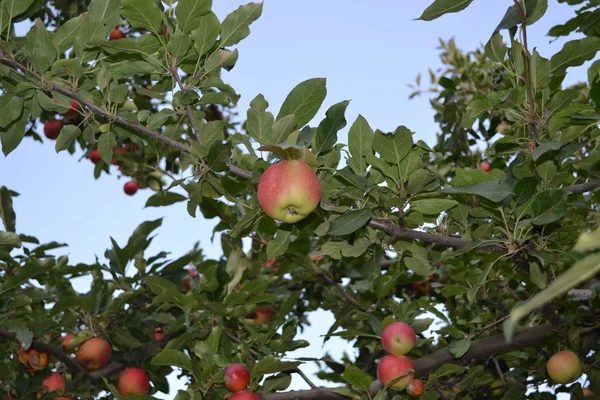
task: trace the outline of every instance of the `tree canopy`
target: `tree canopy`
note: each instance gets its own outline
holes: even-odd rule
[[[547,32],[552,37],[580,34],[547,60],[528,41],[527,28],[545,16],[548,0],[512,0],[490,38],[481,34],[485,47],[464,53],[451,41],[441,41],[442,72],[431,74],[432,105],[439,128],[436,143],[426,144],[405,124],[388,133],[374,127],[361,115],[349,123],[344,115],[350,101],[335,101],[321,121],[313,122],[327,95],[327,79],[318,76],[299,82],[277,108],[259,93],[237,119],[235,113],[240,94],[224,80],[239,58],[237,47],[263,13],[263,3],[247,3],[220,20],[211,10],[212,0],[1,0],[0,5],[0,143],[5,157],[18,157],[22,140],[36,140],[94,163],[94,179],[113,173],[126,177],[125,194],[152,191],[145,207],[166,207],[185,201],[190,218],[217,219],[223,256],[209,260],[198,244],[182,257],[171,259],[167,251],[149,255],[148,249],[163,219],[140,222],[125,244],[116,241],[92,264],[72,263],[67,256],[52,255],[65,244],[43,242],[18,228],[19,194],[5,185],[0,190],[0,325],[0,394],[6,399],[150,399],[160,391],[178,399],[284,400],[405,399],[555,398],[544,386],[579,398],[600,393],[600,296],[600,126],[600,5],[597,0],[557,0],[576,9],[575,17]],[[341,336],[359,355],[353,359],[293,358],[287,354],[309,345],[297,335],[308,323],[308,314],[320,308],[336,316],[324,340]],[[427,22],[466,9],[473,0],[434,0],[418,19]],[[338,386],[318,388],[303,371],[303,364],[320,362],[319,377]],[[587,81],[564,86],[569,68],[587,64]],[[175,370],[187,388],[173,394],[166,377]],[[84,275],[93,278],[89,292],[79,293],[71,281]],[[292,374],[301,375],[311,389],[289,391]],[[32,27],[24,37],[16,35],[14,24],[29,20]],[[348,127],[348,144],[338,141],[338,133]],[[434,315],[444,323],[438,326],[423,315]],[[419,79],[413,97],[422,92]],[[242,239],[252,240],[245,250]]]

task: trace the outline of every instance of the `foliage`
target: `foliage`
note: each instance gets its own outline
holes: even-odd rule
[[[528,48],[525,28],[544,16],[547,0],[514,1],[484,48],[464,55],[452,41],[440,41],[445,70],[430,77],[437,95],[432,102],[441,131],[433,149],[402,124],[391,133],[375,129],[362,117],[346,122],[347,99],[331,105],[317,126],[309,125],[326,100],[326,79],[313,77],[296,85],[276,113],[262,94],[253,98],[244,123],[235,123],[233,110],[240,96],[222,77],[235,66],[239,56],[236,45],[250,34],[250,27],[262,15],[263,3],[242,5],[220,22],[211,9],[211,1],[95,0],[79,2],[2,0],[0,7],[0,87],[0,140],[5,156],[16,156],[24,138],[47,142],[36,131],[41,123],[58,119],[64,124],[54,144],[56,151],[90,156],[97,148],[95,179],[114,172],[131,178],[143,189],[154,191],[145,206],[158,208],[185,201],[190,217],[219,218],[223,257],[207,260],[198,246],[176,260],[146,251],[163,220],[142,222],[126,243],[116,243],[92,265],[76,264],[48,252],[65,246],[54,242],[45,244],[17,229],[18,194],[3,186],[0,192],[0,214],[5,228],[0,234],[0,362],[1,389],[21,399],[33,399],[50,370],[30,371],[16,358],[19,347],[51,351],[51,366],[67,377],[67,394],[74,398],[121,398],[116,389],[118,373],[129,365],[145,369],[156,391],[170,393],[166,376],[176,370],[188,385],[176,399],[215,399],[227,396],[222,369],[233,363],[244,363],[251,371],[250,388],[270,400],[279,400],[307,359],[290,360],[286,353],[309,345],[295,336],[308,323],[307,314],[322,307],[337,317],[325,340],[341,335],[359,356],[336,361],[323,354],[319,377],[339,384],[339,388],[298,391],[295,398],[402,399],[407,393],[383,389],[375,380],[377,362],[384,354],[380,339],[383,328],[396,319],[410,324],[418,335],[417,347],[409,353],[415,364],[415,374],[425,381],[424,399],[491,397],[499,379],[505,398],[549,398],[536,385],[548,381],[544,363],[552,353],[567,347],[579,354],[593,390],[600,394],[598,359],[598,287],[600,229],[598,209],[600,178],[600,59],[590,64],[587,82],[562,88],[568,69],[594,59],[599,49],[597,1],[567,1],[581,6],[577,17],[550,31],[551,37],[581,31],[586,37],[570,41],[548,60]],[[322,186],[321,206],[296,224],[281,224],[268,217],[258,205],[256,186],[264,169],[279,159],[301,159],[316,171]],[[108,339],[113,349],[111,364],[97,371],[83,371],[61,348],[61,334],[75,333],[67,352],[93,335]],[[432,20],[468,7],[472,1],[435,0],[420,19]],[[70,280],[85,275],[94,278],[89,293],[75,292]],[[28,19],[34,24],[25,37],[16,37],[13,23]],[[127,35],[124,39],[106,40],[117,25]],[[582,398],[581,385],[556,387]],[[338,142],[337,132],[348,126],[348,145]],[[432,313],[446,324],[438,328],[423,314]],[[492,165],[489,173],[478,167],[483,159]],[[242,238],[252,239],[250,251],[244,252]],[[267,159],[259,157],[258,149],[270,152]],[[268,322],[258,323],[265,308]],[[423,333],[433,328],[437,340]],[[156,329],[167,336],[155,340]]]

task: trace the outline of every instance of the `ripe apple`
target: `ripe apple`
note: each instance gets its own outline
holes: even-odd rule
[[[125,37],[125,35],[119,28],[115,28],[111,33],[109,37],[110,40],[117,40],[121,39]]]
[[[488,162],[482,162],[480,165],[480,169],[486,172],[489,172],[491,169],[491,164]]]
[[[382,344],[386,351],[392,355],[399,356],[409,353],[414,347],[416,343],[416,337],[413,328],[409,325],[403,322],[394,322],[384,328],[382,334]]]
[[[235,392],[239,392],[244,390],[248,386],[250,379],[250,374],[248,369],[245,364],[236,363],[230,365],[225,369],[224,374],[224,381],[225,385],[230,391]]]
[[[113,148],[113,154],[124,154],[128,152],[125,149],[121,148]],[[122,162],[113,158],[111,161],[111,164],[116,165],[118,165]]]
[[[72,100],[70,101],[71,107],[67,112],[63,114],[64,118],[69,120],[75,118],[78,114],[78,110],[80,109],[79,105],[76,101]]]
[[[199,277],[199,276],[198,272],[194,269],[190,268],[185,270],[190,274],[180,281],[180,283],[186,290],[187,291],[191,290],[191,277]]]
[[[156,327],[154,333],[154,339],[157,341],[159,341],[163,339],[167,333],[166,328],[160,327]]]
[[[273,308],[257,308],[255,312],[255,316],[251,324],[255,326],[258,326],[267,323],[273,311]]]
[[[243,392],[238,392],[236,393],[232,396],[227,399],[229,400],[261,400],[260,396],[253,392],[245,391],[241,391]]]
[[[143,395],[148,393],[150,389],[150,382],[146,373],[141,368],[127,368],[122,371],[119,377],[118,388],[119,393],[123,396],[134,395]]]
[[[138,183],[134,181],[130,181],[124,184],[124,192],[128,195],[132,196],[133,195],[138,191],[139,187]]]
[[[45,123],[44,128],[44,132],[45,136],[49,139],[56,140],[59,135],[63,125],[61,121],[55,120],[50,120]]]
[[[551,379],[558,383],[564,384],[573,382],[582,374],[582,365],[578,355],[569,350],[564,350],[554,354],[547,362],[547,372]]]
[[[304,162],[297,160],[285,160],[272,165],[264,172],[259,181],[257,190],[259,204],[266,214],[277,220],[286,223],[294,223],[307,217],[319,204],[321,197],[321,184],[315,172]]]
[[[39,352],[36,350],[31,348],[28,350],[24,350],[23,348],[19,348],[19,356],[20,360],[27,368],[29,372],[34,372],[42,370],[48,366],[49,360],[49,354],[44,352]]]
[[[72,339],[75,336],[71,333],[70,333],[65,336],[58,339],[62,342],[62,346],[65,351],[67,351],[69,348],[69,344]]]
[[[105,340],[101,338],[90,338],[81,345],[76,355],[76,359],[78,364],[88,371],[91,371],[99,369],[105,366],[110,362],[111,356],[111,348],[109,343]]]
[[[412,380],[411,380],[406,389],[407,394],[411,397],[420,397],[423,392],[423,386],[424,388],[423,382],[419,379],[414,379]]]
[[[101,157],[98,149],[96,148],[92,150],[89,155],[90,160],[95,164],[96,164],[101,161],[102,158]]]
[[[66,385],[65,381],[61,375],[57,372],[53,372],[50,376],[42,381],[42,387],[46,386],[46,390],[42,392],[56,392],[63,393],[66,389]]]
[[[377,376],[381,383],[386,386],[391,382],[400,377],[394,384],[390,386],[392,388],[396,390],[404,390],[414,378],[414,365],[409,357],[405,356],[385,355],[380,361],[377,367]]]

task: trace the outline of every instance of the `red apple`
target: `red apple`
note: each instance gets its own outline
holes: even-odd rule
[[[111,348],[109,343],[105,340],[101,338],[90,338],[81,345],[76,355],[77,363],[85,369],[91,371],[99,369],[105,366],[110,362],[111,356]]]
[[[61,121],[55,120],[50,120],[45,123],[44,128],[44,133],[47,138],[54,140],[59,136],[61,130],[63,125]]]
[[[109,37],[110,40],[117,40],[121,39],[125,37],[125,35],[119,28],[115,28],[111,33]]]
[[[122,371],[119,377],[118,388],[119,393],[123,396],[134,395],[143,395],[148,393],[150,389],[150,382],[146,373],[141,368],[127,368]]]
[[[382,344],[387,352],[396,356],[400,356],[409,353],[414,347],[416,343],[416,337],[414,331],[411,326],[403,322],[394,322],[384,328],[382,334]]]
[[[398,378],[400,378],[392,385],[390,387],[397,390],[404,390],[414,378],[414,366],[409,357],[404,356],[385,355],[380,361],[377,367],[377,376],[381,383],[386,386],[391,382]]]
[[[45,386],[47,392],[56,392],[63,393],[66,389],[66,385],[65,381],[61,375],[57,372],[53,372],[49,377],[42,381],[42,386]]]
[[[100,155],[99,150],[96,148],[91,151],[89,155],[90,160],[95,164],[97,164],[102,159]]]
[[[227,399],[230,400],[261,400],[261,397],[256,394],[257,393],[246,391],[242,391],[244,392],[238,392]]]
[[[48,366],[49,360],[49,354],[44,352],[38,352],[37,350],[30,348],[29,350],[25,350],[21,347],[19,350],[19,358],[22,363],[26,366],[29,372],[34,372],[42,370]]]
[[[270,166],[261,177],[258,184],[258,200],[265,213],[275,219],[285,223],[294,223],[307,217],[319,204],[321,196],[321,185],[319,179],[313,170],[304,162],[297,160],[286,160]]]
[[[76,101],[72,100],[70,101],[71,107],[67,112],[63,114],[64,118],[69,119],[69,120],[74,118],[78,115],[78,111],[80,108],[79,104]]]
[[[569,350],[564,350],[554,354],[547,362],[547,371],[550,378],[558,383],[564,384],[573,382],[582,374],[582,365],[578,355]]]
[[[167,332],[165,328],[160,327],[156,327],[154,333],[154,338],[156,341],[160,341],[161,340],[165,337],[166,333]]]
[[[423,392],[423,382],[419,379],[413,379],[408,385],[406,389],[407,394],[411,397],[420,397]]]
[[[138,191],[139,187],[138,183],[134,181],[130,181],[124,184],[124,192],[128,195],[132,196],[133,195]]]
[[[243,364],[235,363],[237,364],[232,364],[227,367],[224,372],[224,379],[225,385],[230,391],[235,392],[239,392],[244,390],[248,386],[250,379],[250,374],[248,368]]]
[[[274,310],[271,308],[257,308],[255,312],[255,316],[251,324],[255,326],[261,325],[267,323],[270,318],[271,314]]]
[[[124,154],[128,152],[125,149],[121,148],[113,148],[113,154]],[[111,161],[111,164],[116,165],[118,165],[122,162],[113,158]]]
[[[480,169],[486,172],[489,172],[491,169],[491,164],[488,162],[482,162],[480,165]]]
[[[63,348],[66,352],[68,350],[70,341],[71,341],[74,336],[72,333],[70,333],[63,337],[62,337],[59,339],[62,343]]]

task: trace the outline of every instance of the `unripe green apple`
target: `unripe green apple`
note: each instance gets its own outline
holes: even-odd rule
[[[582,374],[582,365],[578,356],[573,352],[569,350],[564,350],[554,354],[547,362],[547,372],[551,379],[558,383],[564,384],[573,382]]]
[[[99,369],[105,366],[110,362],[111,354],[111,348],[109,343],[105,340],[101,338],[90,338],[81,345],[76,356],[77,363],[85,369],[91,371]]]
[[[148,393],[150,389],[150,381],[145,371],[139,368],[127,368],[122,371],[119,377],[118,388],[119,393],[123,396],[134,395],[143,395]]]
[[[321,197],[321,184],[315,172],[305,163],[299,160],[285,160],[270,166],[261,177],[258,184],[258,201],[265,213],[274,219],[286,223],[295,223],[307,217],[319,204]]]
[[[412,350],[416,343],[416,337],[413,328],[409,325],[403,322],[394,322],[384,328],[382,334],[382,345],[388,353],[398,356],[406,354]]]
[[[380,361],[377,367],[377,376],[380,382],[386,387],[391,382],[400,377],[391,387],[396,390],[404,390],[414,378],[414,366],[410,358],[406,356],[385,355]]]

